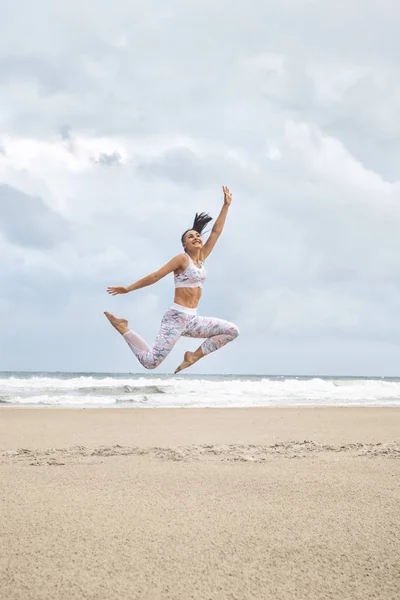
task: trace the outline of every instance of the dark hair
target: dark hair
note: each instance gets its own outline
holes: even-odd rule
[[[185,235],[189,232],[188,231],[194,230],[200,234],[201,235],[207,225],[212,219],[212,218],[209,214],[205,213],[196,213],[195,220],[194,218],[193,226],[185,231],[182,236],[181,239],[182,244],[183,244]]]

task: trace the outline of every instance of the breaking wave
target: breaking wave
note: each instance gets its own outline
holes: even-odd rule
[[[128,406],[152,408],[171,407],[238,407],[261,406],[400,406],[400,379],[394,378],[289,377],[223,376],[183,376],[177,377],[110,374],[32,373],[0,373],[0,406],[39,406],[124,407]]]

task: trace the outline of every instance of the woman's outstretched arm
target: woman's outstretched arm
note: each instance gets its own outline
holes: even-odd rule
[[[223,191],[224,195],[224,203],[219,215],[215,222],[210,235],[203,247],[202,251],[203,261],[207,258],[213,249],[217,241],[223,230],[228,212],[228,210],[232,200],[232,195],[228,187],[222,186]]]
[[[157,282],[168,274],[180,268],[186,268],[187,264],[187,257],[184,253],[177,255],[157,271],[127,286],[108,287],[107,292],[112,295],[124,294],[133,291],[149,286]]]

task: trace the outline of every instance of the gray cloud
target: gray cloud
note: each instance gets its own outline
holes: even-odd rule
[[[237,321],[243,332],[239,342],[194,370],[241,372],[390,372],[397,368],[399,252],[400,201],[399,170],[400,150],[398,69],[400,10],[392,1],[357,0],[328,3],[305,0],[227,2],[150,1],[144,6],[135,1],[115,0],[111,13],[105,0],[71,1],[55,8],[51,0],[38,0],[34,14],[17,4],[7,6],[7,21],[0,22],[0,91],[2,99],[2,132],[0,159],[0,278],[5,293],[0,306],[17,306],[26,342],[21,350],[9,333],[6,367],[109,369],[111,359],[120,370],[139,370],[124,346],[104,326],[101,311],[108,308],[129,317],[145,338],[152,339],[172,291],[171,279],[125,298],[109,299],[104,292],[106,285],[131,282],[160,266],[181,249],[179,239],[197,211],[205,210],[216,216],[221,204],[220,184],[228,184],[234,191],[234,200],[224,233],[209,262],[209,278],[200,311]],[[49,344],[55,327],[62,342],[41,355],[33,351],[42,334]],[[167,371],[176,365],[176,353],[162,367]],[[89,353],[96,339],[95,357]]]
[[[28,195],[7,185],[0,185],[0,231],[12,242],[21,246],[42,249],[52,248],[67,238],[69,231],[68,223],[58,214],[46,206],[40,198]]]
[[[121,159],[122,159],[121,155],[117,152],[114,152],[109,154],[105,153],[101,153],[94,161],[96,163],[104,166],[109,167],[121,164]]]

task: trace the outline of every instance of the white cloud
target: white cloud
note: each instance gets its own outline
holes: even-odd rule
[[[200,311],[237,321],[243,333],[236,343],[194,369],[212,372],[382,372],[396,365],[398,283],[400,274],[399,229],[399,118],[400,85],[397,76],[399,8],[389,0],[322,3],[311,0],[284,0],[280,3],[252,0],[245,4],[175,1],[166,5],[156,0],[143,4],[118,0],[111,7],[105,1],[56,4],[41,0],[33,7],[27,2],[7,7],[7,21],[0,22],[0,127],[0,182],[10,194],[3,196],[0,244],[0,307],[4,339],[0,356],[3,368],[109,370],[140,370],[129,352],[108,327],[101,313],[107,308],[126,315],[145,337],[154,337],[163,310],[171,301],[172,281],[118,299],[105,295],[106,285],[129,283],[157,268],[180,250],[180,236],[200,209],[217,215],[221,203],[220,186],[226,183],[235,192],[225,232],[209,262],[209,278]],[[171,371],[187,340],[163,367]],[[18,310],[18,321],[10,326],[9,312]],[[91,359],[90,345],[97,345]]]

